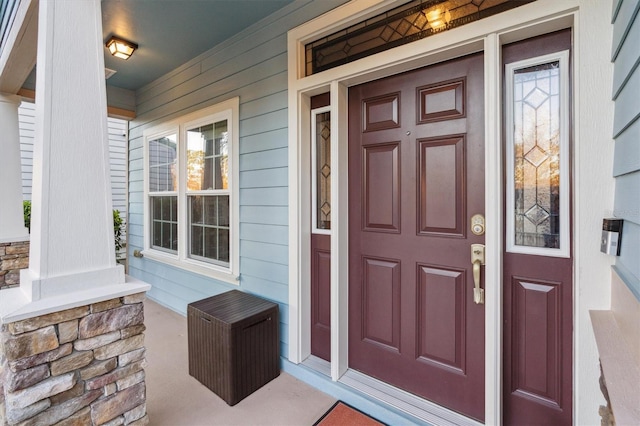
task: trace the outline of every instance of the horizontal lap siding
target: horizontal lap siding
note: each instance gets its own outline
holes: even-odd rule
[[[35,134],[35,104],[28,102],[22,102],[19,108],[19,127],[21,155],[22,181],[22,191],[24,200],[31,200],[32,190],[33,149],[34,138]]]
[[[621,277],[640,300],[640,225],[640,96],[640,45],[637,41],[640,37],[640,19],[638,15],[640,8],[640,0],[625,0],[613,3],[614,33],[612,51],[612,57],[614,64],[613,100],[615,101],[615,111],[613,135],[615,139],[615,148],[613,174],[616,180],[614,216],[624,219],[623,234],[620,255],[616,260],[616,267]]]
[[[110,161],[110,172],[113,209],[119,210],[122,219],[126,223],[127,215],[127,122],[121,119],[107,118]],[[35,133],[35,104],[31,102],[22,102],[19,108],[19,130],[20,136],[23,200],[31,200],[32,192],[33,157],[33,148]],[[126,230],[126,226],[122,229]]]
[[[240,206],[240,289],[280,303],[281,354],[286,354],[288,338],[288,213],[287,46],[287,31],[345,2],[341,0],[297,1],[154,82],[137,92],[137,118],[130,123],[129,169],[130,201],[129,255],[144,245],[144,220],[143,133],[145,129],[236,96],[240,98],[239,192]],[[150,297],[184,315],[188,303],[235,288],[235,286],[151,260],[130,257],[129,269],[130,274],[151,283]]]

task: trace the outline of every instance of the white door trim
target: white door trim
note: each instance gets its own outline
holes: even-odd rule
[[[332,351],[331,376],[335,382],[348,370],[348,184],[347,155],[347,90],[350,86],[478,51],[484,51],[485,65],[485,202],[487,263],[486,267],[485,368],[485,423],[500,424],[502,408],[501,372],[502,368],[502,314],[501,310],[502,244],[502,177],[501,124],[495,117],[501,117],[501,45],[507,43],[574,26],[578,0],[540,0],[494,16],[310,76],[304,77],[304,44],[394,7],[398,3],[390,0],[354,0],[290,31],[288,35],[289,143],[289,312],[289,360],[298,364],[310,356],[310,181],[309,170],[310,122],[310,96],[331,91],[332,169],[332,249],[331,291]]]

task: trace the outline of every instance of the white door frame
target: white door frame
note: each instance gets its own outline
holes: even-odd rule
[[[391,0],[354,0],[290,31],[288,35],[289,183],[289,360],[298,364],[310,356],[310,232],[311,228],[309,159],[310,155],[310,97],[327,91],[331,93],[332,208],[331,275],[331,379],[337,381],[348,369],[348,187],[347,147],[348,125],[347,102],[348,87],[475,52],[484,51],[485,95],[485,185],[486,248],[485,319],[485,424],[500,424],[502,409],[502,231],[502,177],[501,120],[495,120],[502,115],[501,70],[501,46],[507,43],[575,26],[578,0],[540,0],[497,15],[310,76],[304,77],[304,44],[395,7],[399,2]]]

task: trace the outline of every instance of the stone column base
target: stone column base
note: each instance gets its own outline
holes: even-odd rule
[[[146,402],[144,329],[143,293],[121,297],[2,325],[0,352],[0,426],[65,425],[121,425],[144,426],[150,421],[146,413]]]
[[[0,290],[7,288],[20,286],[20,270],[25,269],[29,267],[29,249],[30,245],[29,241],[21,241],[19,242],[14,242],[0,243]]]

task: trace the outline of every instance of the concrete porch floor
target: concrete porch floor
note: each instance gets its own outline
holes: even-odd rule
[[[148,364],[146,368],[147,402],[147,410],[151,425],[182,426],[227,425],[275,425],[284,426],[311,425],[335,402],[334,398],[311,387],[283,372],[276,378],[231,408],[219,397],[188,374],[187,321],[183,316],[147,299],[145,303],[145,324],[147,328],[145,334],[146,356]]]

